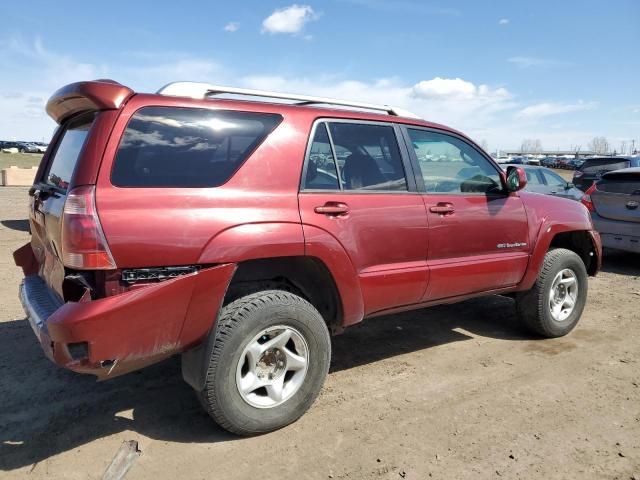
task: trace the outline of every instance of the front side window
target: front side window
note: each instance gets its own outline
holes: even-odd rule
[[[94,115],[80,117],[72,121],[66,126],[49,167],[45,176],[45,182],[65,192],[67,191],[70,182],[81,152],[94,119]]]
[[[478,194],[497,193],[502,191],[502,182],[498,172],[485,157],[469,144],[453,136],[424,130],[407,129],[414,148],[427,193],[451,193]]]
[[[216,187],[226,182],[240,166],[276,127],[282,119],[281,115],[272,114],[169,107],[146,107],[137,111],[131,119],[122,138],[115,160],[111,178],[114,185],[122,187]]]

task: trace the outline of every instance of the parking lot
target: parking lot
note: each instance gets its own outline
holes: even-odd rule
[[[192,390],[181,380],[179,358],[103,383],[55,367],[44,356],[21,310],[16,291],[22,274],[14,265],[10,253],[28,240],[26,217],[26,188],[0,188],[0,337],[0,478],[99,478],[124,440],[138,440],[141,453],[126,478],[247,478],[259,475],[261,479],[284,478],[413,479],[436,478],[640,478],[640,257],[607,252],[602,273],[590,281],[589,301],[580,324],[568,337],[551,340],[533,339],[516,325],[513,301],[502,297],[490,297],[367,321],[334,339],[332,369],[319,400],[297,423],[274,433],[252,438],[237,438],[219,429],[201,409]]]

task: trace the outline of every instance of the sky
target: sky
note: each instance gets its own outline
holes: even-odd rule
[[[0,139],[49,140],[55,126],[44,110],[47,98],[58,88],[70,82],[108,77],[141,92],[154,92],[170,81],[187,80],[389,104],[408,109],[426,119],[459,129],[493,150],[519,148],[524,138],[540,139],[544,149],[587,149],[591,138],[604,135],[618,152],[633,142],[640,149],[640,0],[439,1],[398,0],[264,1],[217,2],[213,1],[152,2],[111,0],[107,2],[0,1]]]

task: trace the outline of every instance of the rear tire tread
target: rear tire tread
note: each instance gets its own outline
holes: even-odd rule
[[[270,304],[289,305],[294,305],[299,308],[316,311],[314,307],[305,300],[289,292],[276,290],[257,292],[238,299],[230,303],[223,308],[217,323],[214,343],[205,381],[205,389],[199,393],[201,403],[207,412],[221,427],[230,432],[240,435],[252,435],[264,432],[239,428],[228,420],[221,410],[219,401],[216,395],[214,377],[212,373],[222,354],[224,345],[231,335],[236,327],[254,311]],[[293,421],[294,421],[305,413],[302,411]]]

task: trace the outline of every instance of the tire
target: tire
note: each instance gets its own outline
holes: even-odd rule
[[[310,303],[293,293],[277,290],[267,290],[244,296],[223,307],[218,320],[215,337],[206,372],[205,388],[200,394],[200,400],[208,413],[222,428],[239,435],[252,435],[273,431],[294,422],[308,410],[318,396],[328,373],[331,354],[331,344],[328,329],[321,315]],[[255,383],[259,388],[245,388],[245,393],[241,393],[241,386]],[[302,360],[306,355],[306,367],[302,367]],[[268,348],[267,343],[278,346]],[[290,340],[284,340],[288,333]],[[281,390],[277,385],[285,385]]]
[[[575,252],[558,247],[547,252],[536,282],[531,289],[516,296],[516,305],[518,317],[531,332],[546,338],[554,338],[566,335],[576,326],[582,314],[586,302],[588,290],[588,278],[585,266],[581,258]],[[575,304],[569,309],[570,299]],[[552,300],[555,307],[552,310]]]

